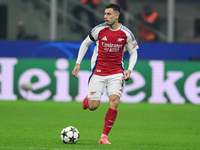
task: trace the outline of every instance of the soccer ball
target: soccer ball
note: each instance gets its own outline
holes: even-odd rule
[[[32,84],[30,82],[26,82],[22,84],[21,83],[20,88],[26,91],[30,91],[34,89],[32,89]]]
[[[80,136],[79,132],[76,128],[72,126],[67,126],[69,127],[64,127],[66,128],[62,129],[61,134],[61,140],[66,144],[75,144],[78,140]]]

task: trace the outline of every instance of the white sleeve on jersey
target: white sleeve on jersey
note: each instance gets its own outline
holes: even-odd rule
[[[132,71],[136,63],[137,59],[137,49],[139,48],[136,40],[134,39],[133,41],[132,39],[129,35],[128,37],[127,42],[127,46],[126,44],[129,54],[130,54],[129,63],[128,70]]]
[[[82,43],[79,49],[79,52],[78,57],[76,63],[80,64],[84,56],[88,49],[89,45],[98,40],[98,34],[102,28],[104,28],[108,26],[104,23],[101,24],[93,28],[90,35],[88,35],[84,41]]]
[[[93,43],[93,42],[90,38],[88,35],[82,43],[79,49],[78,57],[76,63],[81,64],[81,62],[83,58],[84,57],[86,52],[87,52],[89,45]]]
[[[137,50],[135,50],[135,52],[131,54],[130,53],[129,63],[128,70],[132,71],[136,63],[137,59]]]
[[[104,28],[105,28],[109,27],[105,24],[107,23],[104,23],[100,24],[93,28],[91,32],[91,36],[93,37],[93,40],[97,41],[98,39],[98,35],[100,31]]]

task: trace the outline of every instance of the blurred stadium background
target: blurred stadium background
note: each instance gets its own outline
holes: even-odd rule
[[[42,101],[52,99],[55,101],[69,101],[73,100],[80,101],[86,94],[87,78],[90,73],[90,59],[94,45],[91,45],[87,53],[83,62],[82,71],[79,80],[75,80],[71,74],[78,53],[78,49],[84,37],[90,32],[91,28],[88,24],[88,19],[85,13],[81,14],[82,20],[76,19],[72,13],[74,7],[78,5],[94,13],[98,23],[103,22],[103,17],[105,6],[110,2],[106,0],[100,0],[100,3],[96,9],[86,7],[78,2],[80,0],[0,0],[0,83],[0,100],[15,100],[23,98],[32,101]],[[138,22],[134,15],[140,12],[146,4],[150,4],[154,10],[158,12],[161,18],[161,29],[155,33],[160,37],[160,42],[146,42],[138,41],[140,48],[138,51],[138,62],[132,75],[131,81],[128,82],[124,98],[120,101],[134,103],[144,101],[151,103],[166,103],[168,102],[182,104],[188,102],[196,104],[200,104],[200,28],[200,0],[129,0],[128,11],[128,16],[125,20],[125,25],[133,32],[137,40]],[[25,29],[29,36],[26,40],[17,40],[18,26],[22,21],[25,25]],[[32,90],[28,91],[24,91],[19,88],[20,85],[28,82],[32,83]],[[81,32],[76,32],[73,28],[77,23],[85,29]],[[127,66],[128,60],[128,54],[124,55],[125,66]],[[103,101],[107,102],[106,96],[104,96]]]

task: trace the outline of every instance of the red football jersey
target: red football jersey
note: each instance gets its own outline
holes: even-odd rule
[[[137,41],[135,40],[134,36],[131,31],[127,28],[125,26],[121,25],[120,29],[116,30],[112,30],[104,23],[95,27],[92,31],[90,37],[90,39],[96,42],[96,44],[92,58],[91,63],[92,70],[94,74],[105,76],[124,72],[123,63],[123,54],[126,49],[127,48],[129,52],[130,53],[134,52],[138,47]]]

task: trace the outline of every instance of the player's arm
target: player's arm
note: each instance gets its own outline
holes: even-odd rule
[[[127,81],[130,79],[131,70],[132,71],[136,63],[137,59],[137,49],[139,48],[137,42],[135,41],[131,41],[133,42],[130,42],[127,44],[127,48],[129,52],[130,56],[129,59],[129,63],[128,70],[125,71],[123,78],[126,82]]]
[[[82,60],[85,55],[85,54],[87,51],[90,44],[93,43],[93,39],[91,39],[91,35],[88,35],[84,41],[82,43],[79,49],[78,57],[74,68],[72,72],[72,75],[77,78],[78,78],[77,74],[79,73],[80,65]]]

